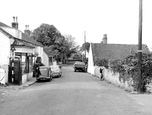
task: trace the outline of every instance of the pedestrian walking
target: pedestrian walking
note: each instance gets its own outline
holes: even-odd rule
[[[101,76],[100,74],[100,80],[103,81],[104,80],[103,75],[103,68],[100,68],[100,72]]]
[[[42,62],[42,61],[41,57],[37,57],[35,64],[34,62],[33,71],[33,77],[39,77],[40,73],[39,67],[41,66],[45,66],[44,65]]]

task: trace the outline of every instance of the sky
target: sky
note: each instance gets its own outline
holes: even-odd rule
[[[53,25],[63,34],[69,34],[76,38],[75,39],[78,45],[82,45],[84,42],[84,31],[86,31],[86,41],[94,43],[101,43],[103,36],[103,34],[107,34],[108,39],[108,43],[121,44],[138,44],[138,37],[139,15],[139,0],[1,0],[0,15],[0,21],[10,26],[13,20],[13,16],[18,16],[19,29],[24,32],[25,25],[29,25],[29,30],[33,30],[38,27],[43,23]],[[143,32],[142,43],[147,44],[149,48],[152,48],[152,6],[152,0],[143,0]]]

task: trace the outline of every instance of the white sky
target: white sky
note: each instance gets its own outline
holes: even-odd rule
[[[96,43],[101,42],[104,33],[108,35],[108,43],[132,44],[138,44],[138,25],[139,21],[138,20],[139,16],[138,11],[139,13],[139,0],[1,0],[0,15],[0,21],[10,26],[13,20],[12,17],[14,16],[18,16],[19,28],[20,30],[24,31],[25,25],[29,25],[31,31],[38,27],[43,23],[52,24],[63,34],[70,34],[75,37],[77,42],[81,45],[84,41],[84,31],[86,31],[86,37],[88,42],[92,42]],[[143,43],[149,45],[147,46],[152,47],[152,6],[152,0],[143,0]]]

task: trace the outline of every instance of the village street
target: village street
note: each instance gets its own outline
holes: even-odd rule
[[[104,81],[99,81],[99,78],[89,75],[91,74],[80,72],[74,72],[72,66],[66,66],[62,68],[62,70],[63,74],[61,78],[56,78],[54,79],[50,82],[37,82],[33,85],[20,90],[0,99],[0,115],[150,115],[152,114],[146,107],[139,103],[137,101],[131,94],[115,86]]]

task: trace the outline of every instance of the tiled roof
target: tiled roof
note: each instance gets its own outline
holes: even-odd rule
[[[110,44],[96,43],[92,43],[92,51],[94,59],[97,58],[104,58],[112,61],[113,60],[119,59],[123,59],[133,53],[137,53],[138,47],[138,45],[122,44]],[[149,49],[148,49],[147,45],[143,45],[142,47],[143,53],[149,53]]]
[[[22,40],[37,46],[40,46],[43,47],[43,45],[32,38],[30,38],[29,36],[22,32]],[[1,22],[0,22],[0,25],[1,27],[8,27],[8,28],[13,28]],[[5,31],[4,31],[4,29],[3,30],[5,33],[11,35],[11,34]],[[2,29],[1,29],[2,30]]]
[[[11,27],[7,25],[1,22],[0,21],[0,26],[7,27]]]
[[[34,46],[29,43],[26,42],[20,39],[15,39],[15,42],[11,45],[18,47],[25,47],[36,48]]]
[[[43,47],[43,45],[32,38],[27,35],[23,33],[22,34],[22,40],[23,40],[29,43],[39,46]]]

